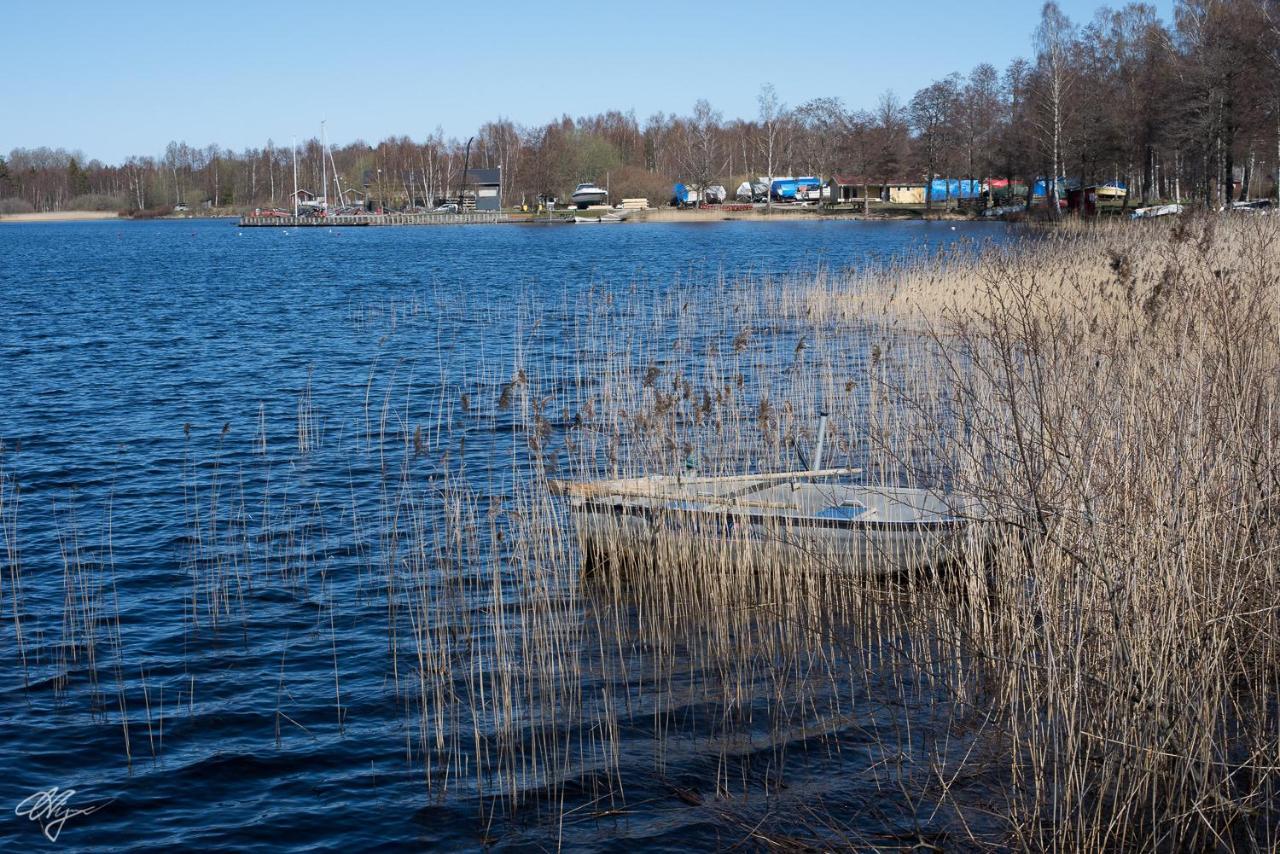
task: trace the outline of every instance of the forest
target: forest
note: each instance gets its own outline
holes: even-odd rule
[[[430,205],[460,192],[465,169],[501,167],[503,204],[514,207],[568,194],[579,180],[608,184],[613,198],[643,197],[660,204],[669,198],[673,181],[731,186],[753,176],[840,174],[883,183],[923,181],[927,176],[981,179],[997,177],[1028,183],[1049,173],[1084,183],[1125,182],[1132,204],[1170,199],[1216,207],[1235,199],[1275,196],[1280,190],[1280,0],[1178,0],[1170,22],[1145,2],[1099,9],[1091,21],[1071,21],[1052,0],[1044,5],[1025,58],[1016,58],[1001,70],[986,62],[933,82],[908,97],[886,90],[874,104],[850,107],[835,93],[788,106],[768,83],[760,88],[754,116],[727,118],[708,101],[699,99],[687,113],[656,113],[643,119],[621,110],[524,126],[500,117],[486,123],[467,141],[436,132],[418,140],[405,136],[333,146],[329,158],[316,137],[296,143],[298,186],[319,193],[327,159],[346,187],[360,189],[372,206]],[[137,155],[112,165],[63,148],[14,149],[0,159],[0,213],[59,210],[162,211],[175,205],[222,210],[289,206],[296,150],[289,140],[267,139],[261,147],[240,150],[171,141],[159,155]]]

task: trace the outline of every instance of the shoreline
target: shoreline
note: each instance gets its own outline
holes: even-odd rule
[[[954,210],[938,210],[928,213],[921,209],[874,210],[868,213],[856,210],[784,209],[768,213],[762,210],[682,209],[663,207],[629,212],[622,223],[675,223],[702,224],[729,221],[767,223],[835,221],[890,222],[921,221],[959,222],[984,220],[967,212]],[[245,219],[235,214],[140,217],[121,216],[117,211],[47,211],[0,215],[0,224],[39,223],[73,223],[115,221],[176,221],[223,219]],[[506,223],[535,225],[566,224],[567,216],[559,212],[552,218],[518,211],[506,212]],[[313,224],[335,227],[352,223],[318,223]],[[381,225],[394,223],[372,222],[358,224]],[[1002,217],[989,221],[1003,221]],[[587,216],[598,211],[587,211]]]
[[[757,210],[749,211],[725,211],[713,209],[688,210],[671,208],[658,208],[638,212],[627,220],[637,222],[711,222],[734,221],[775,222],[849,221],[882,221],[937,220],[960,221],[975,219],[966,213],[936,211],[927,216],[921,211],[909,210],[875,211],[868,213],[849,210],[825,211],[812,209],[806,210],[782,210],[769,213]]]
[[[55,222],[78,222],[123,219],[116,211],[48,211],[27,213],[0,215],[0,224],[9,223]]]

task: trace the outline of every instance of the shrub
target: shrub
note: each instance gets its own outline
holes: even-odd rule
[[[121,210],[128,207],[126,200],[119,196],[96,194],[86,194],[73,197],[67,204],[66,209],[80,211],[102,211]]]
[[[34,211],[34,207],[30,203],[23,199],[16,197],[8,197],[0,199],[0,215],[13,214],[30,213]]]
[[[148,219],[161,218],[169,215],[173,213],[173,207],[170,205],[162,205],[156,207],[143,209],[131,208],[122,210],[118,213],[122,217],[137,219]]]

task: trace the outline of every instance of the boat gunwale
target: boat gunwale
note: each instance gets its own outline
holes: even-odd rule
[[[669,507],[627,503],[619,501],[611,502],[596,498],[587,498],[574,506],[573,511],[618,516],[633,516],[652,517],[661,515],[694,517],[701,516],[718,518],[731,517],[746,524],[766,526],[781,521],[790,528],[825,528],[849,530],[883,530],[887,531],[918,530],[940,530],[957,529],[981,521],[962,517],[921,520],[846,519],[782,513],[766,514],[740,510],[734,507],[710,508]]]

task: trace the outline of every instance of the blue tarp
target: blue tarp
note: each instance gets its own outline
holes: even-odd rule
[[[676,183],[673,189],[674,197],[678,204],[692,204],[698,200],[697,190],[682,183]]]
[[[1037,178],[1032,187],[1032,197],[1043,197],[1047,195],[1047,180],[1043,178]],[[1059,177],[1056,182],[1056,187],[1059,198],[1065,199],[1068,187],[1068,183],[1066,177]]]
[[[978,198],[982,191],[980,181],[975,180],[947,179],[934,179],[931,183],[929,189],[929,196],[932,201],[945,201],[949,198],[953,200],[974,199]]]
[[[780,179],[772,181],[771,192],[774,198],[779,200],[792,199],[796,197],[798,186],[798,182],[791,179]]]
[[[805,191],[812,189],[820,189],[822,185],[820,179],[813,177],[803,177],[796,179],[777,179],[773,181],[771,191],[775,200],[793,200]]]
[[[1065,199],[1069,190],[1081,189],[1081,181],[1077,178],[1059,177],[1057,181],[1057,190],[1059,198]],[[1032,192],[1033,197],[1042,197],[1046,196],[1047,181],[1043,178],[1037,178],[1033,185]],[[1121,181],[1110,181],[1101,186],[1127,191],[1127,185]]]

